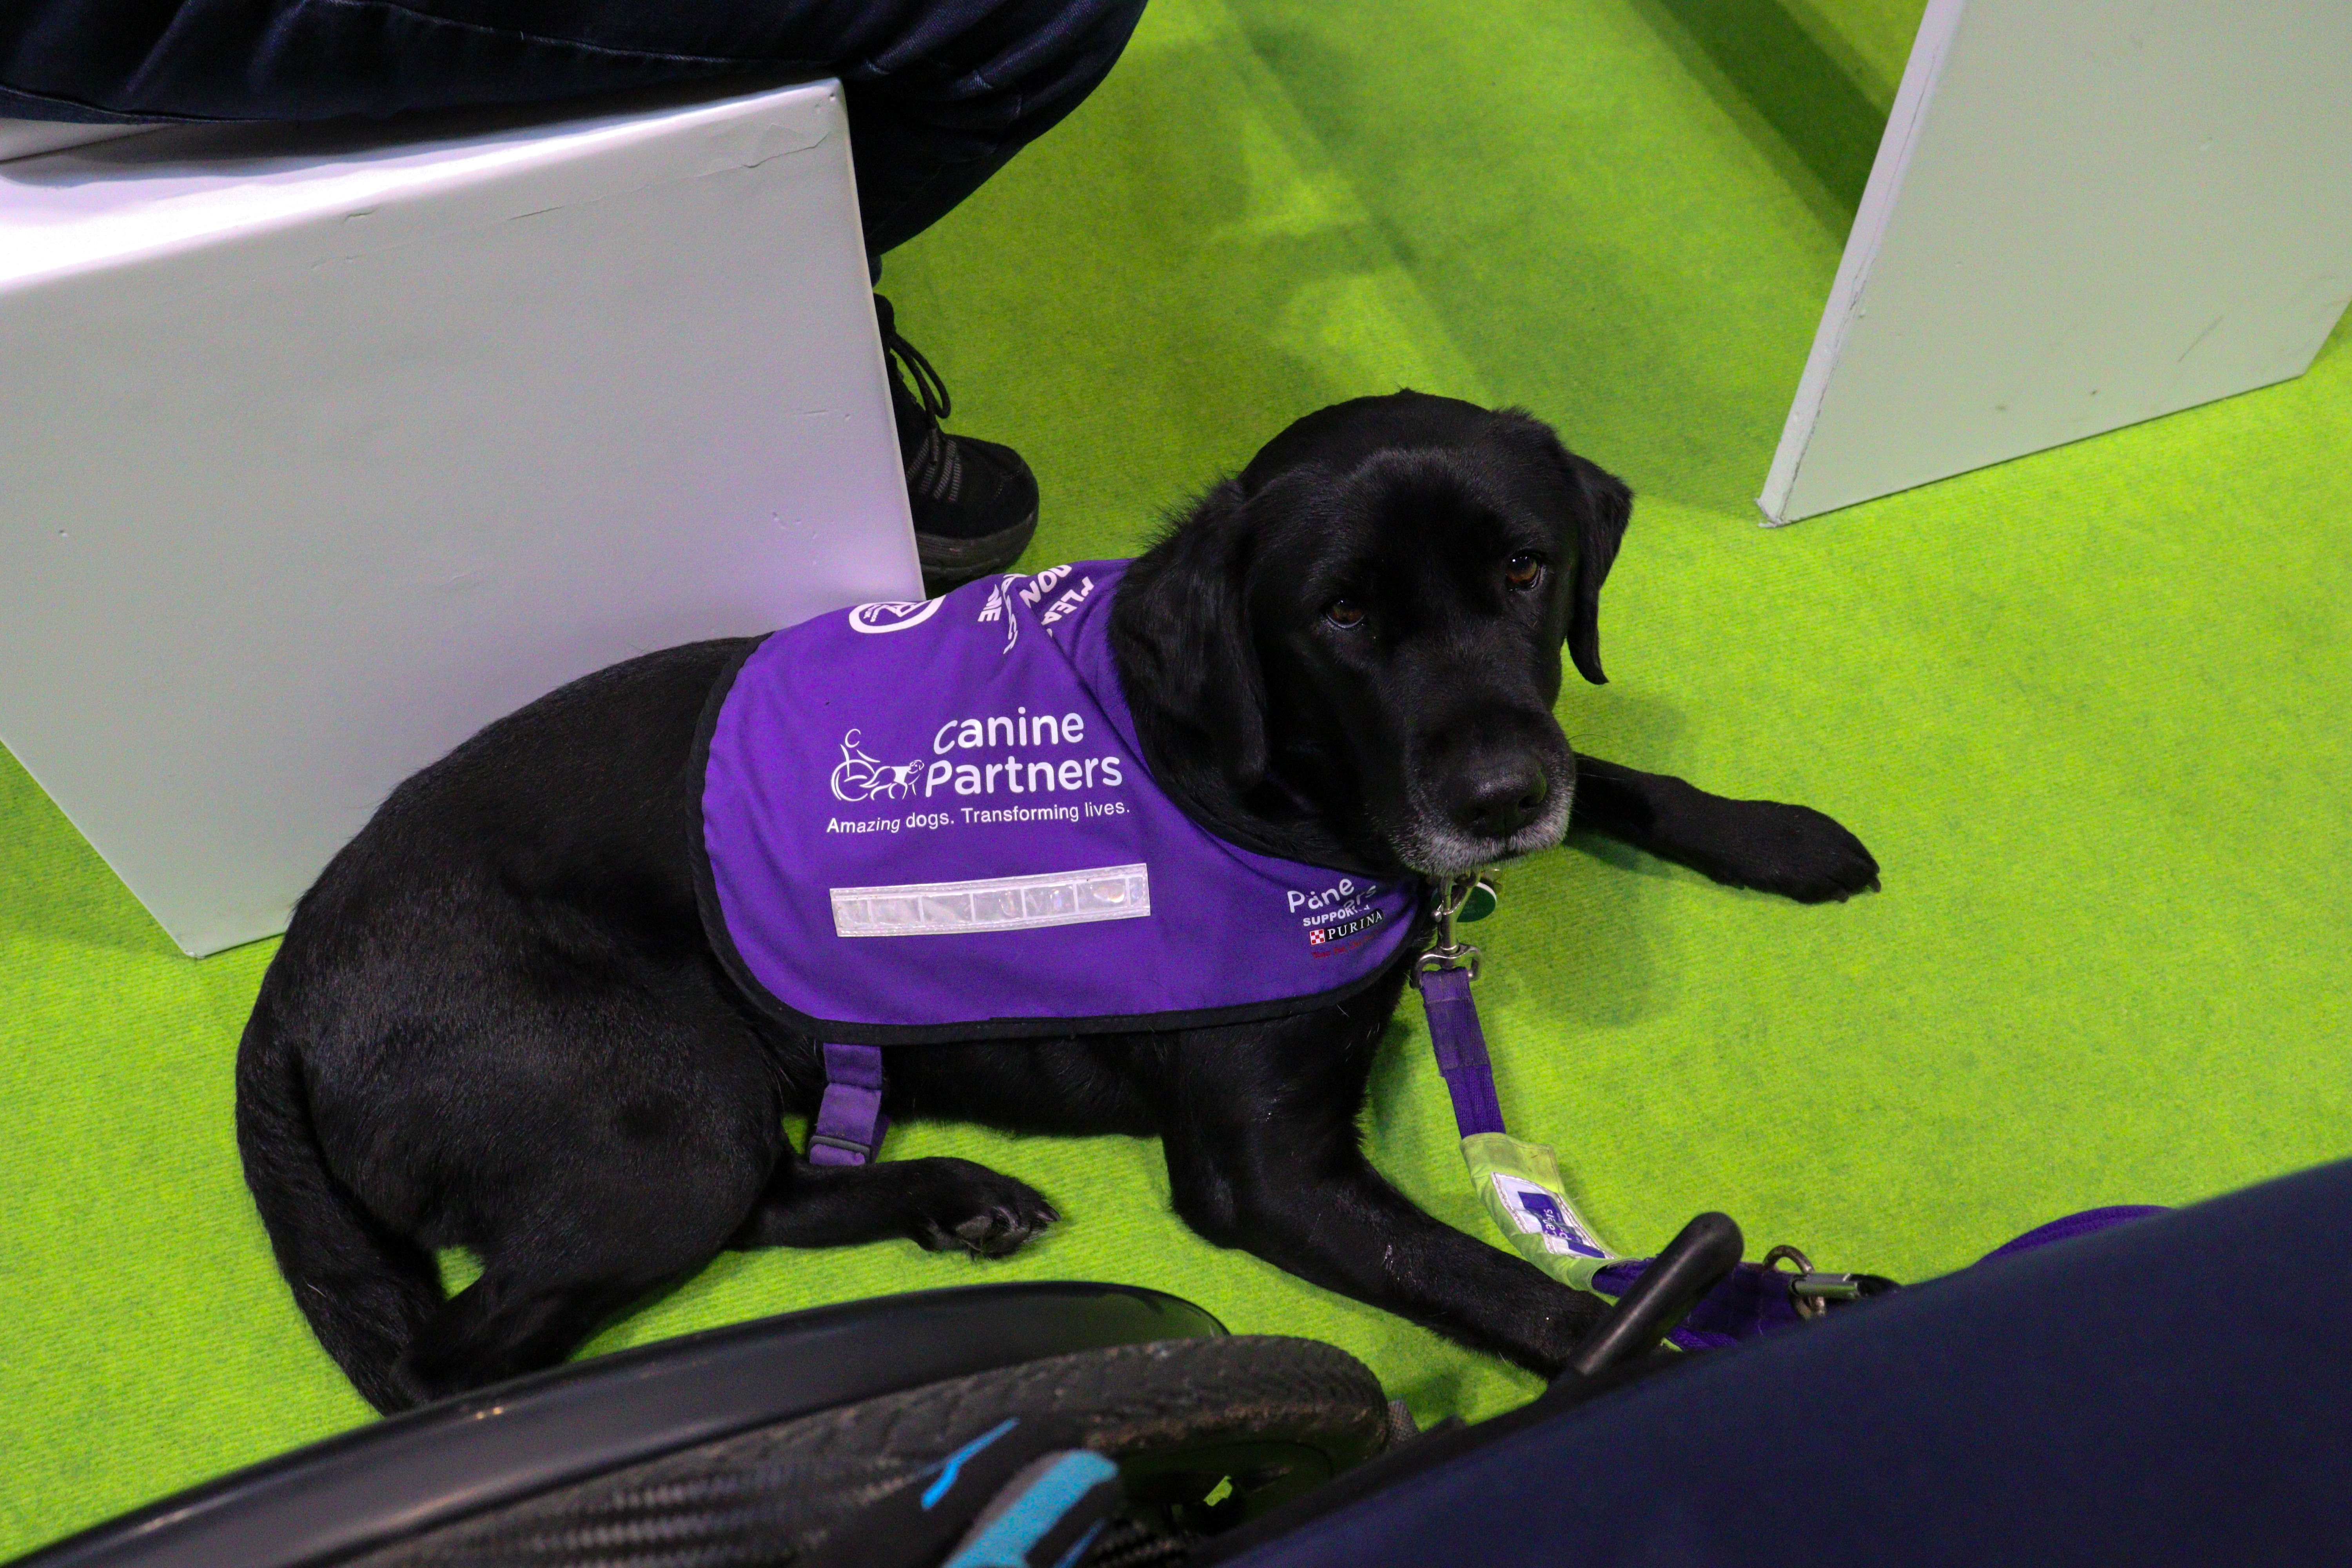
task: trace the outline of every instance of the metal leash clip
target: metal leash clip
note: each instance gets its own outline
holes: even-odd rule
[[[1423,974],[1439,970],[1456,968],[1466,970],[1471,981],[1478,977],[1480,949],[1459,940],[1455,929],[1458,921],[1467,923],[1493,911],[1496,902],[1496,889],[1475,871],[1455,876],[1434,896],[1432,908],[1439,925],[1433,944],[1415,959],[1411,977],[1417,989]]]
[[[1782,1245],[1774,1247],[1762,1260],[1762,1267],[1786,1279],[1792,1305],[1800,1318],[1812,1320],[1826,1314],[1831,1302],[1857,1300],[1864,1293],[1862,1282],[1853,1274],[1817,1271],[1804,1253],[1792,1246]],[[1796,1272],[1791,1274],[1778,1268],[1783,1259],[1795,1264]]]

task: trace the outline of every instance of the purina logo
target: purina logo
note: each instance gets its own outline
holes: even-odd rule
[[[848,624],[854,631],[868,634],[883,634],[902,631],[921,623],[937,612],[942,600],[932,599],[924,601],[886,601],[860,605],[848,611]]]
[[[1386,919],[1385,911],[1378,908],[1370,908],[1342,921],[1312,929],[1307,935],[1308,946],[1328,952],[1336,952],[1349,946],[1352,939],[1379,925]]]
[[[848,730],[841,742],[842,760],[830,777],[833,795],[845,803],[856,804],[873,800],[904,798],[914,795],[921,758],[903,764],[888,764],[866,755],[858,745],[859,730]]]

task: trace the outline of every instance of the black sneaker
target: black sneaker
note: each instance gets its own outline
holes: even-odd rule
[[[1011,566],[1033,538],[1037,520],[1038,489],[1027,463],[1009,447],[968,437],[949,436],[940,425],[951,412],[951,401],[938,374],[924,356],[896,331],[891,302],[877,293],[875,299],[926,591],[935,596],[961,583]]]

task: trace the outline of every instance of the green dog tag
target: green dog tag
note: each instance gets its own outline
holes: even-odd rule
[[[1485,919],[1495,911],[1498,901],[1496,889],[1481,879],[1475,885],[1455,917],[1457,922],[1471,922]]]

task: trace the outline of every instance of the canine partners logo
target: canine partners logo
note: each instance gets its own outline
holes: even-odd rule
[[[848,624],[853,631],[868,634],[884,634],[906,630],[925,621],[937,612],[942,600],[933,599],[923,601],[886,601],[860,605],[848,611]]]
[[[844,803],[857,804],[877,799],[891,800],[910,796],[915,791],[921,759],[897,765],[885,763],[866,754],[858,745],[859,730],[846,731],[841,743],[842,760],[832,773],[830,783],[833,795]]]

